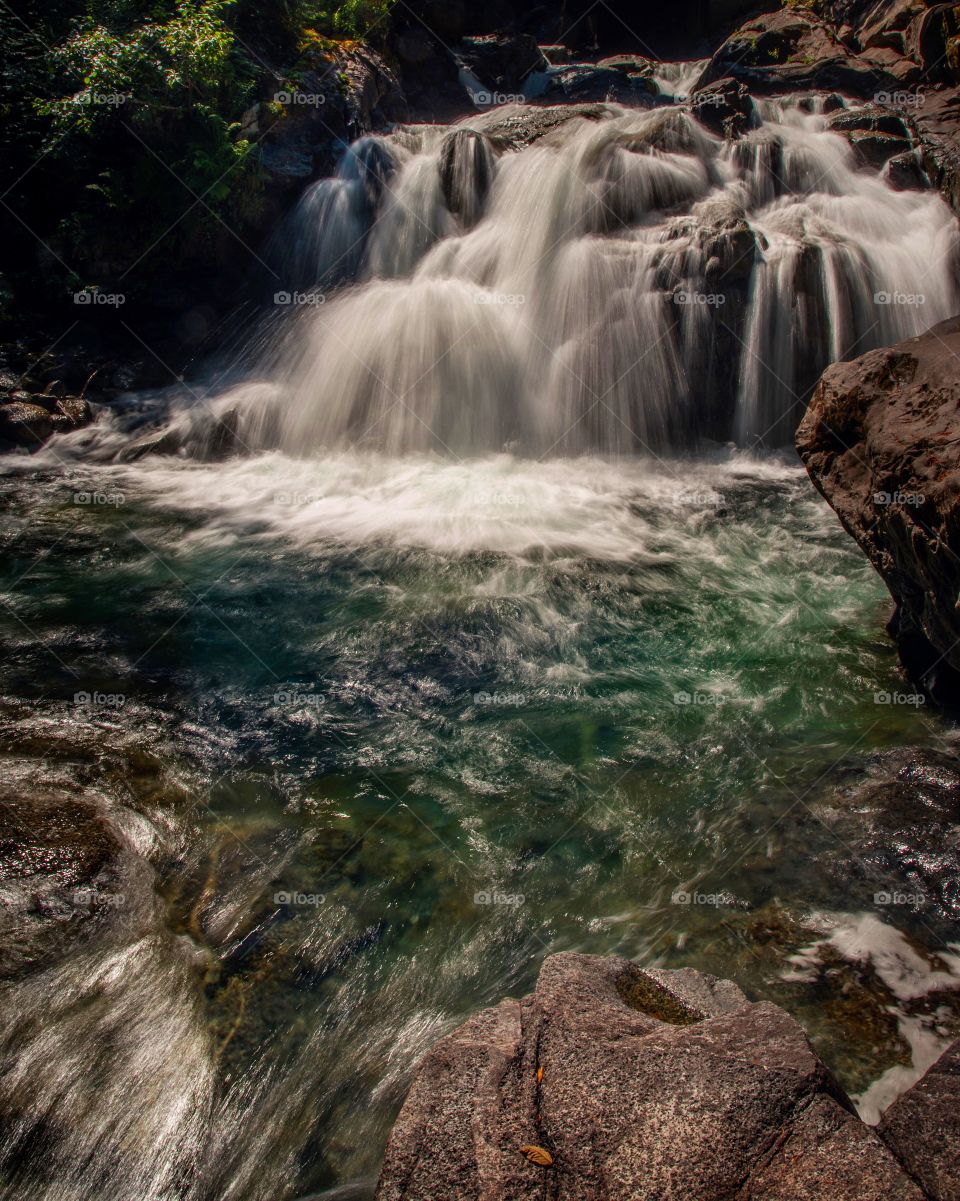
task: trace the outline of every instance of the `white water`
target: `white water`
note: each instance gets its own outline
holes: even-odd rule
[[[934,192],[896,192],[873,170],[859,169],[847,141],[825,130],[824,116],[766,102],[761,125],[739,142],[720,142],[679,108],[638,111],[606,106],[603,120],[571,119],[523,150],[503,149],[503,131],[524,131],[541,111],[527,106],[500,107],[454,130],[419,126],[358,143],[346,156],[339,178],[313,185],[281,239],[289,284],[306,294],[267,329],[259,368],[242,381],[207,400],[216,415],[238,423],[240,445],[301,455],[346,446],[459,455],[515,450],[530,455],[655,452],[693,446],[705,437],[749,446],[789,444],[809,391],[827,364],[920,332],[956,311],[957,222]],[[187,436],[203,443],[211,424],[205,407],[184,419],[201,427]]]

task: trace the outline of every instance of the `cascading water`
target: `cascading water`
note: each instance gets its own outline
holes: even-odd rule
[[[420,1054],[477,1007],[527,991],[546,952],[573,949],[734,975],[751,994],[795,1012],[870,1113],[960,1029],[960,954],[945,951],[956,909],[877,911],[874,880],[837,867],[837,836],[809,814],[862,755],[943,735],[937,716],[874,700],[904,687],[884,634],[885,590],[790,456],[753,450],[789,443],[799,409],[822,364],[916,332],[955,311],[956,223],[934,193],[896,192],[800,101],[761,106],[762,121],[742,140],[721,143],[680,110],[497,108],[453,129],[414,127],[355,144],[336,178],[313,185],[275,241],[283,294],[244,365],[218,384],[147,399],[0,469],[9,650],[0,663],[0,761],[20,800],[57,787],[90,805],[96,884],[118,903],[91,917],[58,888],[38,899],[30,862],[0,893],[0,916],[22,961],[0,984],[0,1196],[6,1201],[278,1201],[370,1198],[385,1138]],[[142,412],[174,397],[168,424],[144,435]],[[693,71],[663,68],[661,90],[682,90]],[[718,905],[676,902],[677,890],[730,898]],[[115,709],[89,706],[96,694],[122,697]],[[111,844],[124,847],[111,885]]]
[[[414,127],[357,143],[346,155],[338,178],[313,185],[279,239],[295,312],[270,338],[254,380],[211,399],[217,412],[239,422],[239,442],[251,450],[274,446],[298,454],[359,445],[395,453],[426,451],[464,455],[511,449],[527,455],[662,452],[694,447],[702,438],[773,447],[788,445],[811,387],[828,363],[922,331],[958,308],[956,222],[936,193],[895,191],[876,171],[858,168],[853,149],[808,105],[764,102],[758,127],[738,142],[718,141],[678,107],[641,111],[599,107],[590,117],[543,118],[542,111],[516,106],[487,113],[458,128]]]

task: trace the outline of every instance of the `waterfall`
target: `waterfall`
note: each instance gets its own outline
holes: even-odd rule
[[[877,170],[860,167],[847,140],[831,132],[815,98],[761,103],[757,125],[742,140],[721,141],[677,105],[640,110],[603,104],[584,110],[515,105],[490,110],[454,127],[412,126],[357,142],[345,155],[339,174],[310,188],[278,238],[284,283],[259,370],[207,400],[245,448],[306,454],[349,447],[461,455],[513,450],[527,455],[659,453],[693,448],[707,440],[770,448],[788,444],[813,386],[827,364],[921,332],[957,311],[957,222],[936,192],[895,191]],[[187,444],[211,437],[211,422],[196,413],[181,418]]]

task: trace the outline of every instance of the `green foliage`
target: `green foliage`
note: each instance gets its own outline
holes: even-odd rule
[[[5,200],[45,245],[76,274],[91,283],[115,281],[137,265],[124,287],[148,291],[178,266],[202,265],[208,252],[235,255],[247,229],[254,227],[262,205],[262,179],[256,135],[244,133],[244,115],[252,106],[268,99],[306,47],[327,56],[339,40],[386,34],[392,0],[348,0],[337,4],[306,0],[23,0],[23,20],[0,14],[8,60],[0,85],[0,149],[16,183]],[[35,241],[5,252],[4,271],[35,271]]]

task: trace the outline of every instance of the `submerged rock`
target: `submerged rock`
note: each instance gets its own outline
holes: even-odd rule
[[[852,362],[835,364],[824,373],[796,435],[797,447],[813,481],[873,563],[890,590],[897,607],[891,628],[910,676],[941,702],[960,701],[960,608],[957,601],[958,559],[960,552],[960,461],[958,457],[957,424],[960,411],[960,317],[896,346],[872,351]]]
[[[798,1023],[771,1003],[751,1004],[735,984],[690,970],[644,970],[627,959],[564,953],[546,959],[533,995],[483,1011],[439,1043],[423,1062],[389,1140],[377,1201],[428,1198],[434,1201],[539,1201],[544,1196],[592,1201],[697,1201],[748,1196],[755,1199],[829,1197],[834,1201],[922,1201],[923,1195],[878,1136],[855,1116],[848,1098],[813,1051]]]

